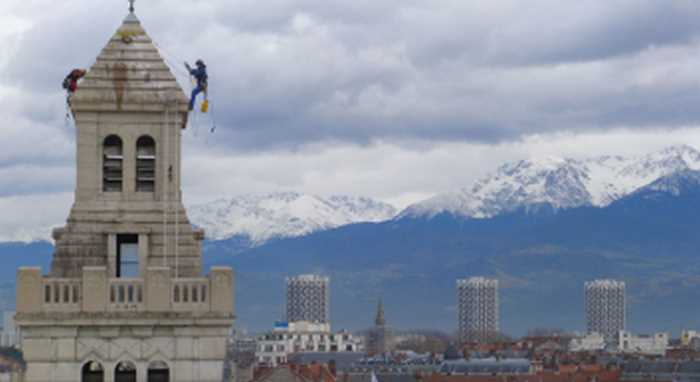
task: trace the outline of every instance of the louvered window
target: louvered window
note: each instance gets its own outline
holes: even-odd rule
[[[111,135],[104,140],[103,149],[103,192],[121,192],[123,184],[123,148],[122,141],[117,135]]]
[[[136,182],[136,188],[138,192],[155,192],[155,180],[156,148],[154,139],[148,136],[143,136],[137,141]]]

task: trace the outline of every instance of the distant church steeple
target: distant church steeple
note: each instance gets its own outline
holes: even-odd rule
[[[369,330],[368,335],[368,353],[371,355],[383,354],[391,350],[392,340],[391,330],[387,326],[385,315],[383,302],[381,298],[378,301],[374,327]]]
[[[378,301],[377,311],[375,321],[375,325],[378,326],[385,326],[386,324],[383,302],[381,298]]]

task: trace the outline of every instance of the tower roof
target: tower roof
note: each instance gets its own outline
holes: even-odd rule
[[[72,108],[74,112],[87,111],[126,111],[163,112],[168,105],[175,105],[169,110],[186,113],[188,100],[166,63],[135,15],[130,13],[106,45],[80,84],[78,89],[72,98]]]

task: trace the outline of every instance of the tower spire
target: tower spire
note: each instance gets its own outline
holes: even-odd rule
[[[375,322],[376,327],[377,326],[384,326],[386,323],[384,313],[384,308],[382,299],[380,298],[378,302],[377,311]]]
[[[129,10],[130,13],[133,14],[135,10],[134,6],[135,0],[128,0],[130,5]]]

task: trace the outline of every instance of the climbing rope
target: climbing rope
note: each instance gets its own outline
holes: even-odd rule
[[[65,127],[67,130],[70,126],[70,123],[72,119],[71,114],[70,101],[68,98],[67,101],[65,105],[65,118],[64,116],[65,123]]]
[[[174,69],[176,73],[180,74],[189,79],[190,73],[180,67],[180,65],[174,65],[172,61],[180,62],[181,63],[185,61],[170,53],[159,45],[154,41],[153,43],[160,53],[162,57],[170,67]]]
[[[214,113],[214,108],[213,103],[211,106],[210,104],[210,109],[209,111],[211,116],[212,126],[210,130],[210,133],[213,134],[216,130],[217,126],[216,123],[216,119]]]
[[[194,81],[190,73],[181,68],[180,65],[174,64],[173,61],[178,62],[184,62],[186,61],[169,52],[154,41],[153,44],[158,50],[168,66],[174,70],[176,75],[179,74],[187,78],[187,82],[189,86],[189,93],[191,93],[195,86]],[[214,113],[214,108],[208,95],[208,91],[204,91],[205,98],[199,110],[203,114],[210,113],[211,126],[208,131],[210,135],[215,133],[217,129],[216,119]],[[191,113],[190,121],[192,125],[193,134],[196,139],[199,135],[199,130],[200,122],[198,116],[199,113],[196,107]],[[208,146],[208,135],[205,142]]]
[[[175,192],[174,204],[175,212],[175,277],[179,277],[179,223],[180,197],[180,191],[179,187],[176,187]],[[174,177],[178,181],[174,184],[179,185],[180,166],[181,146],[180,142],[181,132],[176,123],[173,129],[177,134],[173,137],[176,139],[174,147],[180,149],[175,156],[175,164]]]
[[[162,151],[161,160],[163,164],[162,181],[161,185],[162,189],[163,209],[163,266],[167,268],[167,214],[168,204],[167,199],[168,199],[166,183],[168,178],[167,155],[167,127],[169,124],[169,105],[166,105],[164,113],[164,123],[162,135],[163,138],[162,143],[163,148]]]
[[[175,268],[174,277],[179,277],[179,221],[180,217],[179,210],[179,189],[176,188],[174,197],[170,198],[169,192],[173,192],[173,180],[179,180],[180,155],[175,155],[175,163],[168,168],[165,158],[170,150],[170,140],[168,139],[171,129],[177,133],[173,138],[173,150],[175,150],[181,142],[181,132],[177,127],[177,120],[173,121],[173,126],[171,127],[169,114],[170,102],[166,108],[166,120],[164,126],[164,143],[167,148],[163,161],[164,163],[164,175],[167,171],[167,187],[164,186],[163,230],[164,234],[164,265],[168,266],[166,262],[167,254],[166,250],[168,234],[167,221],[167,216],[174,208],[174,258],[174,264]],[[190,83],[190,75],[178,66],[173,64],[167,57],[178,59],[154,42],[154,46],[158,49],[166,63],[170,67],[174,70],[176,75],[180,74],[187,77],[187,82]]]

